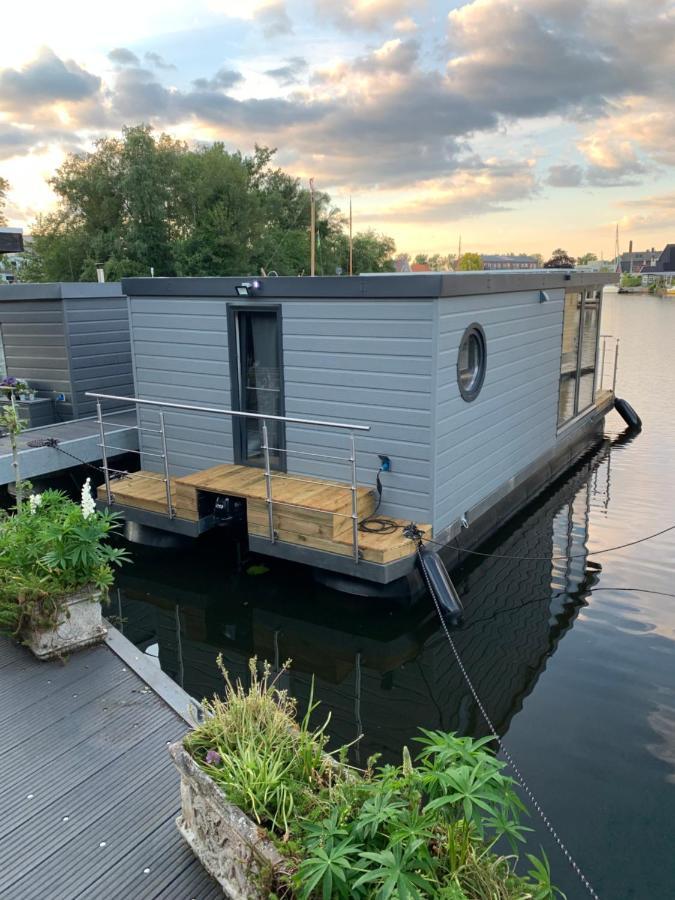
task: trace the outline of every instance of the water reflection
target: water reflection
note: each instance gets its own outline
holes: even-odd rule
[[[277,564],[266,574],[258,576],[235,571],[234,562],[224,561],[218,535],[186,557],[146,555],[120,574],[117,601],[124,634],[158,660],[163,669],[197,699],[222,688],[214,657],[220,651],[230,672],[246,679],[248,658],[255,653],[278,666],[287,658],[294,660],[286,685],[304,709],[315,675],[317,695],[332,715],[330,734],[337,744],[365,735],[355,751],[357,761],[376,751],[393,760],[420,726],[483,736],[488,730],[450,653],[430,602],[425,597],[407,609],[337,594],[313,583],[301,569]],[[530,561],[473,557],[453,574],[465,607],[465,625],[456,634],[456,646],[496,727],[503,735],[585,602],[601,568],[586,559],[590,509],[609,504],[610,455],[607,442],[566,478],[559,482],[484,549],[499,554],[538,557]]]

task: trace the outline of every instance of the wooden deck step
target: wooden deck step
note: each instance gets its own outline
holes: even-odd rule
[[[346,556],[353,554],[351,486],[303,476],[275,473],[272,481],[274,527],[278,541]],[[265,477],[261,469],[224,463],[203,471],[171,479],[172,500],[177,518],[197,521],[199,495],[205,493],[238,496],[246,499],[249,534],[264,537],[269,535]],[[115,503],[167,514],[166,487],[160,473],[138,472],[111,483]],[[359,547],[362,559],[382,564],[411,555],[415,549],[413,543],[402,535],[403,520],[394,520],[399,527],[391,534],[379,534],[359,531]],[[375,491],[360,486],[357,491],[359,521],[374,513]],[[420,525],[421,530],[431,536],[430,525]],[[99,499],[105,499],[105,486],[98,490]]]

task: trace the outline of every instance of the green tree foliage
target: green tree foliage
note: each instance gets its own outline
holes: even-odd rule
[[[544,268],[574,268],[575,264],[575,260],[562,248],[558,248],[553,251],[551,258],[548,261],[544,263]]]
[[[597,255],[591,252],[589,252],[579,257],[576,264],[582,265],[586,265],[590,263],[598,260]]]
[[[10,186],[8,181],[4,177],[0,176],[0,226],[3,226],[7,224],[6,217],[4,211],[6,204],[6,196]]]
[[[60,200],[57,210],[38,219],[33,228],[33,250],[23,274],[24,280],[95,280],[96,265],[103,265],[108,281],[131,275],[175,275],[208,276],[276,272],[281,275],[298,275],[309,270],[310,195],[300,181],[272,165],[275,150],[257,146],[251,156],[228,152],[222,143],[193,148],[164,134],[157,137],[147,125],[124,128],[121,137],[98,140],[94,152],[70,155],[49,182]],[[348,272],[348,242],[345,232],[345,220],[339,210],[331,206],[328,194],[317,192],[317,274],[335,274],[337,267]],[[394,240],[368,231],[354,236],[354,272],[393,270]]]
[[[459,260],[457,267],[459,271],[466,271],[483,270],[483,265],[480,254],[469,252],[463,254]]]

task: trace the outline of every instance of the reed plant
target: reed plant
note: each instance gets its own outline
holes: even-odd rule
[[[414,761],[405,747],[400,765],[377,766],[374,757],[363,771],[346,765],[347,747],[327,754],[329,716],[319,728],[309,723],[317,707],[312,694],[304,717],[297,721],[297,704],[279,684],[289,662],[274,677],[267,663],[259,675],[257,659],[250,660],[248,688],[231,680],[220,656],[217,661],[225,680],[225,697],[204,701],[204,720],[183,740],[187,750],[230,800],[266,828],[289,863],[292,876],[285,875],[270,896],[297,897],[301,900],[363,898],[378,900],[416,900],[427,897],[448,900],[549,900],[562,894],[552,885],[547,857],[526,854],[524,874],[518,851],[528,830],[520,823],[525,810],[512,779],[506,776],[487,739],[477,740],[441,732],[422,730],[417,740],[421,747]]]

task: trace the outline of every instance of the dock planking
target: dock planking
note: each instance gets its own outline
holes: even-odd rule
[[[351,485],[274,472],[272,479],[273,511],[274,528],[279,541],[345,556],[352,556]],[[261,469],[248,466],[222,464],[189,475],[171,478],[171,495],[176,517],[194,522],[198,520],[199,496],[205,494],[237,496],[246,499],[248,534],[264,537],[269,535],[265,474]],[[113,501],[121,505],[145,509],[157,513],[167,514],[166,484],[161,474],[142,471],[112,482]],[[392,519],[398,528],[391,533],[359,532],[359,549],[364,560],[382,564],[409,556],[415,551],[414,544],[402,535],[402,527],[407,523],[401,519]],[[360,486],[357,490],[359,520],[363,520],[374,513],[376,501],[374,491]],[[427,536],[431,536],[431,527],[424,524],[419,526]],[[101,486],[98,499],[105,499],[105,489]]]
[[[199,864],[175,828],[175,818],[180,808],[179,779],[166,751],[167,743],[179,739],[189,726],[105,644],[79,652],[64,662],[38,662],[27,650],[6,638],[0,638],[0,807],[3,811],[0,833],[4,862],[0,875],[0,897],[94,898],[101,900],[124,897],[211,900],[223,894]]]

